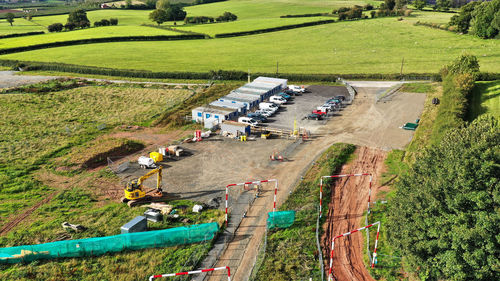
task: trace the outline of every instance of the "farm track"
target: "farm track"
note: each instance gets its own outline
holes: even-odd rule
[[[41,206],[51,201],[53,197],[59,193],[59,191],[56,191],[50,194],[42,200],[27,209],[25,209],[22,213],[15,217],[3,226],[0,230],[0,236],[4,236],[6,234],[24,220]]]
[[[325,269],[328,273],[329,267],[329,262],[332,238],[339,235],[360,227],[361,219],[367,206],[369,187],[369,177],[348,177],[336,179],[333,184],[327,219],[324,229],[324,234],[321,239],[323,254],[325,258]],[[369,280],[374,280],[367,271],[366,266],[363,262],[363,236],[360,234],[354,234],[336,240],[333,262],[333,274],[334,280],[358,280],[362,281]],[[359,147],[355,153],[356,159],[351,163],[344,165],[340,174],[363,173],[371,173],[373,177],[372,198],[381,187],[376,185],[377,180],[382,170],[384,161],[387,153],[376,148]]]

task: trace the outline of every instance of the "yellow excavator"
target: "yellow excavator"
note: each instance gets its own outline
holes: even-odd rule
[[[152,202],[153,199],[162,198],[163,194],[163,191],[161,187],[162,177],[162,166],[161,166],[149,172],[143,176],[137,179],[132,180],[128,182],[124,190],[125,195],[122,199],[122,203],[127,203],[130,208],[139,204]],[[156,190],[153,195],[149,195],[144,191],[143,182],[154,174],[157,174],[157,185]]]

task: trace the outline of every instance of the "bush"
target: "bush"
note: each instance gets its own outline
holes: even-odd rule
[[[373,11],[370,12],[371,18],[375,18],[376,16],[376,11],[371,10]]]
[[[101,25],[104,26],[109,26],[110,25],[110,21],[106,19],[102,19],[101,21]]]
[[[40,31],[36,31],[36,32],[18,33],[4,35],[0,35],[0,39],[9,38],[18,37],[27,36],[43,34],[46,32]]]
[[[60,23],[55,23],[48,26],[48,31],[51,32],[59,32],[63,30],[63,25]]]
[[[118,19],[116,18],[112,18],[108,21],[110,21],[110,25],[111,25],[115,26],[118,25]]]
[[[224,14],[216,18],[217,22],[224,22],[233,21],[237,20],[237,16],[236,15],[229,12],[224,12]]]
[[[186,17],[184,20],[185,23],[196,24],[212,23],[216,20],[212,17],[200,16],[196,17]]]
[[[364,10],[369,11],[373,10],[374,8],[371,4],[367,4],[364,6]]]
[[[76,27],[74,23],[69,22],[64,25],[64,29],[67,31],[71,31],[75,29]]]

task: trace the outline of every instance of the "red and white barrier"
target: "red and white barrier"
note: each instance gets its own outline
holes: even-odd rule
[[[348,174],[338,175],[322,176],[320,180],[320,186],[319,205],[319,216],[321,219],[322,215],[322,202],[323,182],[323,178],[340,178],[344,177],[363,176],[369,176],[370,179],[369,184],[369,188],[368,207],[368,213],[370,213],[371,190],[372,188],[372,180],[373,178],[371,174],[367,173],[361,173],[359,174]]]
[[[186,275],[197,274],[207,272],[222,270],[227,270],[228,281],[232,280],[231,279],[230,271],[230,267],[226,266],[227,267],[221,267],[206,269],[192,271],[175,273],[165,274],[157,275],[153,275],[149,277],[149,281],[153,281],[153,279],[157,278],[170,277],[182,275]]]
[[[330,257],[330,266],[329,270],[328,279],[329,281],[333,279],[333,257],[335,241],[336,239],[347,236],[360,231],[371,227],[375,225],[378,225],[376,238],[375,242],[374,249],[373,257],[371,261],[371,268],[374,268],[377,254],[376,254],[378,243],[380,228],[380,221],[374,223],[343,234],[337,236],[332,239],[332,243]]]
[[[273,212],[277,211],[276,210],[277,194],[278,187],[278,183],[277,179],[271,179],[267,180],[255,181],[240,183],[234,184],[230,184],[226,186],[225,195],[225,215],[226,227],[228,223],[228,203],[229,191],[229,187],[254,184],[259,184],[269,182],[275,182],[274,196],[273,205]]]

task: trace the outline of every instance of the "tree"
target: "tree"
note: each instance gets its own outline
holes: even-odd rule
[[[499,33],[499,29],[495,26],[499,16],[500,6],[500,0],[494,0],[490,2],[483,2],[479,5],[477,5],[472,13],[471,28],[472,33],[481,38],[486,39],[495,37]],[[497,20],[494,19],[497,17]]]
[[[59,32],[63,30],[63,24],[59,23],[55,23],[48,26],[48,31],[51,32]]]
[[[448,11],[451,6],[452,5],[451,0],[436,0],[436,8],[443,11]]]
[[[83,28],[88,27],[90,26],[90,22],[88,18],[85,10],[81,9],[70,12],[68,18],[67,23],[71,23],[75,24],[76,27]]]
[[[171,21],[184,20],[187,14],[180,5],[172,5],[166,10],[168,21]]]
[[[392,11],[394,8],[396,4],[395,0],[386,0],[384,1],[385,5],[385,8]]]
[[[156,9],[160,9],[165,10],[169,9],[171,7],[170,2],[169,0],[158,0],[156,3]]]
[[[67,23],[64,25],[64,29],[68,31],[71,31],[75,29],[76,27],[74,23]]]
[[[470,21],[472,20],[472,13],[474,10],[476,6],[480,4],[480,2],[471,2],[461,7],[460,11],[458,15],[454,15],[450,20],[449,25],[453,26],[457,26],[457,30],[462,33],[467,33],[469,29],[470,25]]]
[[[401,176],[397,184],[397,191],[390,204],[386,227],[390,243],[400,251],[411,269],[423,280],[499,280],[498,268],[500,252],[500,240],[497,235],[500,231],[500,159],[500,126],[495,117],[479,117],[467,127],[450,129],[438,145],[429,148],[417,159],[408,173]]]
[[[216,21],[220,22],[235,21],[237,18],[238,17],[234,14],[230,12],[224,12],[221,16],[217,17]]]
[[[9,13],[6,14],[6,18],[7,22],[9,22],[11,26],[13,26],[14,18],[15,17],[14,14],[9,12]]]
[[[407,3],[407,0],[395,0],[395,8],[398,10],[400,10],[404,8]]]
[[[414,3],[415,8],[419,10],[423,10],[423,9],[426,5],[426,1],[424,0],[415,0]]]
[[[149,14],[149,19],[154,22],[155,22],[159,25],[167,21],[168,20],[168,16],[166,11],[162,9],[156,9]]]

